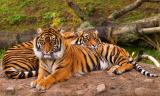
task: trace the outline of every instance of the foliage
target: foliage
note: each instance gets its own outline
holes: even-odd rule
[[[8,17],[8,19],[9,24],[13,25],[11,24],[17,24],[21,22],[25,19],[25,16],[21,15],[15,15]]]
[[[58,13],[53,13],[52,25],[50,26],[57,27],[61,25],[65,22],[65,18],[61,17],[60,16]]]
[[[1,22],[0,20],[0,25],[4,26],[0,26],[0,30],[3,31],[20,31],[27,28],[29,29],[32,28],[42,27],[49,23],[54,22],[56,26],[60,26],[65,25],[75,27],[79,26],[81,22],[77,15],[73,12],[63,0],[0,0],[0,16]],[[133,2],[134,0],[85,0],[73,0],[84,12],[94,20],[98,20],[95,22],[104,22],[102,21],[107,19],[105,18],[115,10],[117,10]],[[117,21],[124,22],[131,22],[131,21],[140,19],[154,15],[156,14],[152,13],[152,14],[145,8],[149,8],[154,9],[159,8],[159,4],[149,4],[145,3],[144,5],[136,10],[131,12],[127,15],[124,16],[120,19]],[[34,17],[35,23],[30,22],[30,17]],[[102,24],[100,23],[95,23],[95,25]],[[22,27],[17,27],[17,24],[21,26]]]
[[[0,49],[0,60],[2,58],[5,52],[5,49]]]
[[[145,53],[152,56],[158,60],[160,60],[160,51],[151,49],[149,48],[144,48],[143,51],[144,49],[144,53]],[[128,51],[129,51],[130,54],[132,54],[132,52],[135,52],[135,55],[138,54],[139,51],[143,49],[139,47],[133,47],[129,46],[131,47],[121,46],[124,48]],[[142,60],[148,64],[152,64],[154,63],[149,60]]]
[[[93,15],[95,10],[95,6],[93,4],[89,4],[87,7],[87,8],[86,12],[88,16],[92,16]]]
[[[43,19],[47,21],[52,20],[53,17],[56,17],[56,13],[52,12],[45,12],[47,13],[43,14]]]

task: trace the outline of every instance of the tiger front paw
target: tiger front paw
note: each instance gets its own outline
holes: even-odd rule
[[[36,88],[37,84],[44,79],[36,79],[38,80],[33,80],[30,85],[32,88]]]
[[[35,81],[32,81],[30,85],[32,88],[36,88],[37,82],[37,80],[33,80]]]
[[[44,80],[40,81],[38,84],[37,82],[36,88],[39,90],[45,90],[51,87],[52,83],[51,83],[46,80]]]

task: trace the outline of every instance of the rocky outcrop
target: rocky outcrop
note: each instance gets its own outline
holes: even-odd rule
[[[10,47],[16,44],[23,42],[28,41],[33,39],[36,33],[36,30],[32,29],[29,29],[25,32],[0,32],[0,48],[5,48]]]
[[[83,76],[77,77],[73,77],[66,81],[55,84],[52,87],[46,91],[39,91],[30,87],[30,82],[37,78],[21,79],[22,80],[8,79],[6,78],[2,75],[0,79],[0,96],[159,96],[160,92],[160,78],[150,78],[142,75],[133,69],[132,71],[127,72],[122,75],[110,75],[105,71],[98,71],[92,72]],[[155,67],[150,65],[142,64],[143,67],[147,70],[152,72],[153,73],[159,73],[160,69],[156,68]]]

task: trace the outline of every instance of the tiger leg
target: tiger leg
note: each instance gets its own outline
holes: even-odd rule
[[[109,75],[111,76],[116,75],[114,73],[117,68],[121,66],[118,65],[115,65],[106,70]]]
[[[35,80],[31,82],[31,87],[34,88],[37,86],[38,82],[42,81],[43,80],[45,76],[45,72],[43,68],[40,67],[38,73],[38,78]]]
[[[114,72],[115,74],[119,75],[123,73],[132,69],[133,69],[133,64],[128,63],[124,63],[124,64],[118,67]]]
[[[57,70],[57,72],[53,74],[48,75],[47,77],[40,82],[38,84],[36,88],[40,90],[44,90],[49,88],[50,86],[51,88],[51,85],[57,82],[66,80],[67,79],[70,77],[71,77],[71,72],[68,70],[64,68],[60,68],[62,69]]]

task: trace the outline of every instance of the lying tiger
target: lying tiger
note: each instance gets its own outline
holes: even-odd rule
[[[37,58],[34,54],[33,50],[33,46],[32,41],[28,41],[30,42],[24,42],[21,44],[19,44],[10,48],[6,51],[2,60],[2,64],[3,70],[6,76],[10,78],[19,79],[31,77],[37,76],[38,74],[38,62],[39,62]]]
[[[33,41],[27,41],[29,42],[24,42],[20,44],[14,46],[10,48],[6,51],[2,61],[2,64],[3,70],[5,74],[8,78],[18,79],[22,79],[32,77],[34,77],[38,75],[39,64],[39,60],[38,59],[35,55],[33,51]],[[72,41],[76,38],[77,38],[76,34],[73,33],[75,32],[63,32],[63,36],[66,41],[66,42],[70,43]],[[41,28],[37,29],[40,30],[40,29]]]
[[[14,78],[26,78],[34,76],[37,76],[38,66],[38,60],[34,54],[32,50],[33,46],[32,41],[28,41],[30,42],[25,42],[21,44],[15,46],[9,49],[6,53],[3,59],[3,64],[2,62],[3,68],[4,70],[7,76],[7,77]],[[63,35],[65,39],[66,40],[67,40],[69,44],[72,40],[72,44],[84,45],[84,44],[93,48],[97,46],[100,42],[100,41],[97,35],[97,32],[92,30],[85,32],[81,32],[78,34],[79,36],[79,38],[77,38],[77,35],[76,35],[72,32],[65,32]],[[118,47],[118,46],[114,46],[115,47],[117,47],[117,48],[114,49],[121,49],[123,52],[124,57],[129,57],[128,51],[127,53],[124,49]],[[147,72],[142,70],[140,66],[139,67],[140,69],[135,68],[143,73],[141,74],[148,74]],[[123,72],[119,72],[115,71],[117,74],[121,74]],[[104,45],[109,45],[107,44],[101,44]],[[109,44],[112,46],[113,48],[113,46],[113,45]],[[136,66],[138,67],[137,63]],[[126,55],[126,56],[124,55],[125,53]],[[122,53],[121,51],[120,53]],[[101,53],[100,55],[102,55]]]
[[[67,43],[64,39],[62,34],[54,29],[50,28],[49,29],[45,29],[40,31],[38,36],[36,36],[33,43],[34,47],[34,51],[35,55],[39,58],[40,63],[39,61],[40,66],[39,67],[38,78],[35,80],[31,82],[31,87],[38,88],[36,89],[43,90],[48,89],[51,85],[57,82],[66,80],[67,79],[74,75],[80,75],[96,70],[104,70],[115,65],[120,65],[113,71],[117,74],[121,74],[125,72],[134,68],[135,69],[139,72],[150,77],[157,77],[157,75],[156,74],[152,74],[146,71],[140,66],[135,62],[132,59],[129,55],[127,51],[124,50],[124,49],[114,45],[110,44],[101,43],[98,37],[97,38],[97,33],[86,34],[82,32],[77,39],[72,42],[73,43],[82,44],[82,41],[85,46],[72,45]],[[93,52],[93,48],[95,49]]]
[[[109,67],[109,64],[96,53],[96,52],[89,48],[84,46],[74,45],[68,44],[64,39],[64,38],[61,33],[51,28],[47,28],[49,29],[44,29],[39,32],[39,35],[36,36],[33,42],[34,47],[34,51],[35,55],[39,58],[39,65],[38,78],[35,80],[31,82],[31,86],[40,90],[44,90],[47,89],[53,84],[60,81],[63,81],[70,78],[71,76],[76,75],[82,75],[91,71],[98,70],[104,70]]]
[[[98,55],[103,56],[101,57],[106,59],[106,60],[109,64],[110,65],[114,67],[110,67],[114,69],[113,72],[117,74],[121,74],[134,68],[136,70],[142,74],[147,76],[150,77],[159,77],[155,74],[152,74],[145,70],[133,60],[133,59],[126,50],[115,45],[101,42],[98,37],[98,32],[96,30],[90,29],[91,30],[82,31],[78,33],[78,38],[76,38],[73,42],[72,40],[72,44],[75,44],[82,45],[92,48],[96,53],[97,51]]]

